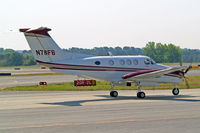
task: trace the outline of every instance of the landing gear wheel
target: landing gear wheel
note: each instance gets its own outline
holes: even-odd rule
[[[145,93],[143,92],[138,92],[137,95],[138,98],[145,98]]]
[[[116,91],[111,91],[110,94],[111,97],[117,97],[118,96],[118,92]]]
[[[172,91],[173,95],[178,95],[179,93],[179,89],[178,88],[174,88]]]

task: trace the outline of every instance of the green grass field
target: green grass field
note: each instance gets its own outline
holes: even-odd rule
[[[4,77],[9,76],[13,77],[20,76],[47,76],[60,75],[66,75],[68,74],[61,73],[57,73],[51,72],[53,73],[49,72],[51,73],[33,73],[23,74],[19,74],[5,75],[0,75],[0,77]]]
[[[109,82],[99,81],[97,81],[97,86],[93,86],[77,87],[74,86],[73,83],[69,83],[55,84],[49,84],[46,86],[33,85],[31,86],[25,86],[11,87],[3,89],[5,91],[88,91],[105,90],[110,90],[111,87]],[[190,76],[187,78],[189,78],[188,83],[189,81],[190,88],[200,88],[200,76]],[[146,90],[149,89],[170,89],[174,88],[174,85],[172,84],[160,84],[159,86],[155,87],[143,87],[142,89]],[[124,86],[115,86],[115,89],[118,90],[133,90],[137,89],[134,85],[134,84],[130,87]],[[178,83],[178,87],[181,89],[183,89],[187,88],[184,82],[179,84]]]
[[[68,74],[61,73],[57,73],[51,72],[53,73],[34,73],[30,74],[32,73],[28,74],[17,74],[11,75],[12,77],[19,76],[45,76],[58,75],[66,75]]]
[[[41,69],[41,65],[33,65],[31,66],[12,66],[0,67],[0,69],[12,69],[16,68],[27,69]]]

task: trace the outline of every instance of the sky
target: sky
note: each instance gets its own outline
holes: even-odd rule
[[[86,48],[102,47],[103,46],[112,47],[121,46],[119,47],[132,46],[142,48],[150,41],[165,43],[172,43],[181,47],[181,48],[200,49],[200,0],[55,0],[0,0],[0,47],[18,50],[30,49],[22,33],[17,32],[19,28],[37,28],[42,26],[51,28],[52,30],[50,34],[61,48],[69,48],[73,47]]]

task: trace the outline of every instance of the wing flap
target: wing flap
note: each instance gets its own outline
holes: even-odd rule
[[[159,69],[143,70],[135,72],[132,72],[122,76],[123,79],[133,79],[131,80],[138,79],[151,78],[155,78],[161,76],[165,74],[168,74],[175,71],[181,70],[185,68],[184,66],[179,66],[181,67],[171,67],[164,69]]]

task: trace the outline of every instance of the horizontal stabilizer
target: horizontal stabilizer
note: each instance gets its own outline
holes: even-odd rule
[[[41,28],[31,30],[30,28],[19,29],[20,32],[29,33],[37,34],[40,35],[44,35],[50,37],[50,34],[49,36],[48,31],[51,31],[51,29],[46,27],[39,27]]]

